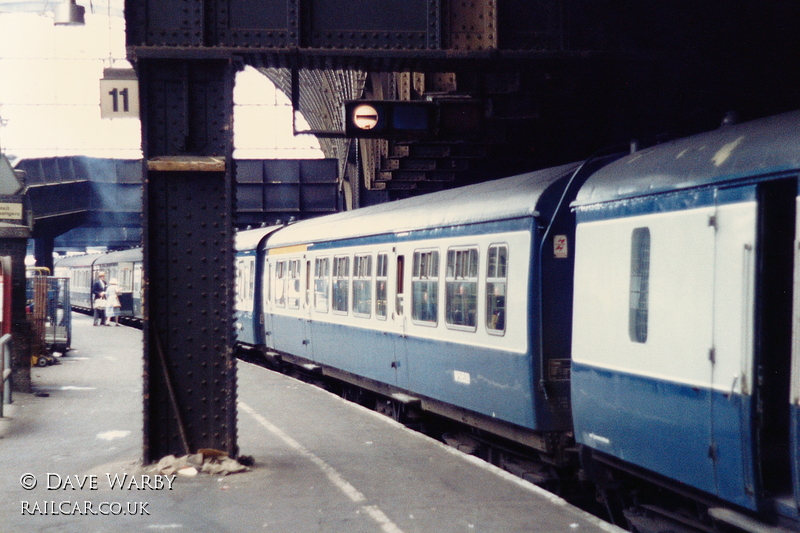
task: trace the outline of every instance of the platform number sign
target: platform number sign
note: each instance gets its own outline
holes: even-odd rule
[[[566,235],[554,235],[554,258],[568,258],[568,239]]]
[[[102,78],[100,84],[101,118],[139,118],[138,80],[134,78],[117,79],[111,78]]]

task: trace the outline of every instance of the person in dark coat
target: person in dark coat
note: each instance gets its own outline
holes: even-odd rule
[[[96,303],[97,300],[105,297],[107,284],[105,280],[105,273],[101,271],[98,274],[98,278],[94,282],[92,286],[92,301],[94,322],[93,326],[101,325],[105,325],[106,320],[105,305],[98,306]]]

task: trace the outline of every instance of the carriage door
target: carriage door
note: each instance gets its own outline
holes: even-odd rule
[[[407,313],[410,312],[409,303],[406,292],[406,278],[405,255],[395,250],[388,256],[390,263],[387,267],[389,273],[388,290],[395,297],[388,302],[390,306],[387,310],[389,317],[388,329],[393,340],[393,360],[391,364],[394,370],[395,382],[402,388],[408,388],[406,361],[406,337]]]
[[[797,180],[792,178],[772,181],[759,185],[758,244],[756,279],[756,337],[754,367],[756,388],[753,397],[755,401],[756,437],[755,445],[758,463],[761,492],[768,497],[789,497],[792,488],[790,450],[790,431],[789,388],[791,372],[793,282],[795,226],[795,199],[797,195]]]
[[[303,260],[303,275],[301,281],[302,285],[301,308],[303,312],[303,320],[304,340],[306,351],[306,357],[313,359],[314,346],[313,341],[313,323],[312,318],[314,273],[311,259],[304,255]]]
[[[262,300],[262,316],[265,346],[269,349],[274,349],[273,320],[272,294],[273,286],[273,265],[269,258],[265,256],[262,278],[262,288],[261,292]]]
[[[754,186],[717,190],[717,210],[710,223],[715,229],[715,242],[713,344],[709,358],[712,363],[712,440],[709,446],[709,456],[714,463],[717,492],[721,497],[735,501],[748,508],[754,507],[754,456],[751,448],[752,376],[754,338],[757,206]]]
[[[792,178],[772,181],[759,185],[758,194],[759,199],[756,312],[756,324],[755,383],[760,385],[755,389],[757,432],[756,444],[761,488],[766,497],[782,497],[791,495],[790,442],[790,407],[789,400],[791,365],[794,250],[796,218],[795,213],[795,200],[797,193],[797,180]]]
[[[715,274],[714,343],[710,356],[713,366],[712,406],[713,432],[709,455],[714,460],[718,495],[755,511],[762,488],[772,494],[785,491],[788,477],[785,472],[788,459],[788,390],[791,301],[792,250],[794,235],[794,190],[790,196],[785,195],[787,187],[797,187],[786,181],[776,181],[764,184],[717,190]]]
[[[794,496],[791,505],[796,509],[800,508],[800,219],[797,215],[800,210],[800,195],[795,191],[795,213],[794,270],[793,317],[792,322],[793,327],[790,396],[790,423],[789,427],[791,432],[790,443],[790,450],[792,450],[791,465],[793,484],[793,492]]]

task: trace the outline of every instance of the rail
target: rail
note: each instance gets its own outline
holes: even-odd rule
[[[12,403],[10,380],[11,376],[10,351],[10,342],[13,337],[9,334],[5,334],[0,339],[0,351],[2,351],[2,357],[0,357],[0,371],[2,371],[2,381],[0,381],[0,391],[2,394],[2,401],[0,401],[0,418],[4,416],[3,411],[3,405]]]

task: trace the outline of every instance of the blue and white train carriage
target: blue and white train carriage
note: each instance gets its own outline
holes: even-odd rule
[[[570,165],[296,223],[277,230],[271,228],[240,233],[239,264],[264,279],[261,289],[250,283],[256,293],[263,292],[263,302],[250,302],[241,294],[240,342],[280,353],[284,360],[321,367],[324,373],[383,394],[405,393],[421,400],[424,409],[465,421],[538,448],[548,448],[543,432],[568,430],[571,425],[569,413],[569,368],[573,219],[563,195],[567,187],[574,192],[588,169]],[[257,305],[263,305],[263,326],[258,313],[246,314]]]
[[[130,318],[134,321],[140,321],[143,317],[142,285],[143,280],[142,248],[127,249],[99,254],[89,254],[63,257],[55,262],[54,272],[57,277],[65,277],[70,279],[70,301],[73,309],[91,313],[93,306],[93,300],[91,292],[92,285],[100,271],[106,272],[106,281],[116,278],[119,284],[119,297],[122,306],[120,312],[121,316]]]
[[[263,313],[263,276],[264,262],[263,258],[265,238],[282,226],[275,226],[237,232],[235,246],[236,252],[236,261],[235,270],[236,274],[235,317],[237,340],[240,346],[246,346],[252,349],[264,350],[266,346]]]
[[[576,440],[609,464],[624,464],[679,482],[682,489],[694,488],[747,509],[797,517],[800,494],[800,447],[797,405],[800,400],[800,356],[797,327],[793,329],[793,283],[797,283],[798,172],[800,168],[800,114],[792,113],[736,126],[646,149],[603,167],[588,179],[573,204],[577,219],[572,364],[572,401]]]
[[[798,258],[800,147],[800,111],[666,143],[626,156],[561,167],[240,235],[240,343],[389,397],[416,397],[423,408],[552,454],[580,452],[582,471],[571,479],[591,478],[610,504],[616,490],[632,481],[636,494],[620,492],[628,527],[641,533],[682,530],[689,521],[710,532],[721,522],[752,532],[764,532],[764,521],[800,531],[800,262]],[[698,511],[690,520],[684,512],[688,507]]]

